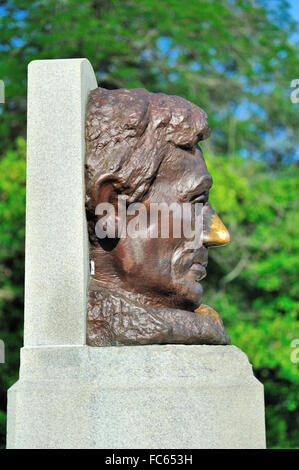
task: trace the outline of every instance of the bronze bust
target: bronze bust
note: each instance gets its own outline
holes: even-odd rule
[[[144,89],[128,89],[108,90],[99,88],[90,93],[87,109],[86,126],[87,157],[86,162],[86,209],[90,247],[90,257],[93,268],[91,273],[88,294],[87,343],[96,346],[152,344],[159,343],[208,344],[229,345],[230,340],[217,313],[210,306],[202,305],[202,288],[199,282],[206,274],[209,247],[224,245],[229,242],[229,233],[208,202],[209,191],[212,181],[198,143],[208,137],[210,133],[206,112],[181,97],[149,92]],[[120,209],[140,202],[147,217],[147,234],[161,221],[161,214],[154,224],[148,215],[153,205],[162,202],[169,206],[174,202],[179,207],[196,203],[202,206],[202,233],[197,243],[196,237],[174,236],[175,212],[171,217],[169,236],[163,238],[158,228],[158,237],[145,236],[139,237],[121,236],[109,222],[110,215],[106,212],[106,238],[97,236],[96,227],[101,218],[97,209],[99,204],[110,204],[114,209],[114,224],[127,226],[133,220],[133,215],[127,212],[124,219],[120,217]],[[118,205],[119,200],[123,200],[123,206]]]

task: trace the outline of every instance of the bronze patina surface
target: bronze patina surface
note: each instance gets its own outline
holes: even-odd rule
[[[229,233],[207,200],[212,181],[198,143],[208,137],[210,133],[206,112],[181,97],[149,92],[144,89],[130,89],[108,90],[99,88],[90,93],[87,110],[86,129],[87,156],[86,163],[86,209],[89,233],[90,255],[94,269],[89,282],[87,340],[88,344],[96,346],[166,343],[201,344],[229,344],[230,340],[219,316],[211,307],[201,304],[203,291],[199,281],[205,277],[209,247],[224,245],[229,242]],[[125,197],[127,205],[138,202],[143,203],[149,213],[152,203],[181,204],[194,201],[203,204],[203,223],[202,244],[183,237],[174,237],[172,233],[166,238],[147,238],[113,237],[101,239],[96,236],[95,229],[99,217],[96,213],[97,204],[108,202],[116,207],[116,221],[118,221],[117,202],[119,197]]]

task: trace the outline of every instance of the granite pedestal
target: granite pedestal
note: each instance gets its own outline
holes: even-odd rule
[[[8,448],[41,448],[136,449],[140,448],[159,449],[194,449],[198,448],[219,449],[265,448],[264,408],[263,387],[254,376],[246,355],[234,346],[151,345],[147,346],[98,348],[85,346],[23,348],[20,380],[9,390]]]

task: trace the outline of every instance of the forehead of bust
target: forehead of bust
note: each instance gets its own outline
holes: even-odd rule
[[[90,93],[87,110],[86,123],[87,156],[86,161],[87,189],[88,194],[102,177],[118,180],[121,190],[129,196],[131,202],[142,198],[154,181],[162,164],[167,166],[171,164],[169,160],[175,149],[180,150],[177,158],[188,158],[183,152],[187,149],[194,148],[197,142],[208,137],[210,133],[207,116],[202,109],[181,97],[149,92],[144,89],[127,89],[109,90],[98,88]]]
[[[200,147],[196,146],[195,148],[188,150],[184,150],[177,147],[170,148],[168,156],[163,160],[156,177],[151,187],[150,194],[158,202],[162,193],[170,198],[174,197],[177,202],[186,202],[191,198],[201,193],[208,193],[212,185],[213,181],[208,169]]]

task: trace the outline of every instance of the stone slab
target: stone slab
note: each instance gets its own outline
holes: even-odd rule
[[[136,449],[140,448],[157,449],[220,449],[265,448],[264,398],[262,385],[254,376],[246,355],[234,346],[164,345],[149,345],[147,346],[111,347],[96,348],[87,346],[23,348],[21,359],[22,365],[20,379],[9,391],[8,402],[8,448],[65,448]]]
[[[26,221],[25,294],[25,316],[24,345],[76,344],[85,344],[86,330],[86,294],[88,278],[88,244],[84,200],[85,193],[84,174],[85,152],[85,116],[86,102],[89,91],[97,87],[96,79],[90,63],[85,59],[67,59],[65,60],[44,60],[30,62],[28,69],[28,113],[27,136],[27,188]]]

